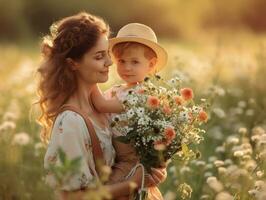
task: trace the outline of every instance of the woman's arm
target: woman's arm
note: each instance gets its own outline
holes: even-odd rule
[[[105,99],[105,98],[102,94],[98,86],[96,85],[93,89],[91,94],[92,102],[94,106],[99,112],[106,113],[120,113],[124,111],[123,105],[116,97],[110,100]]]
[[[119,197],[128,196],[132,193],[138,188],[140,188],[141,184],[142,172],[140,168],[137,168],[135,174],[127,180],[125,181],[113,184],[107,185],[104,186],[111,195],[113,199],[119,199]],[[90,191],[90,189],[85,189],[87,190],[71,191],[61,191],[59,194],[59,199],[62,200],[79,200],[85,197]]]

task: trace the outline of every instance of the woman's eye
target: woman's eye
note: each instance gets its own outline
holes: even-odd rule
[[[99,60],[103,58],[103,56],[104,55],[100,54],[95,57],[97,61],[98,60]]]

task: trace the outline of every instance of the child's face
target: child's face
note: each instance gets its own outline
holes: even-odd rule
[[[142,82],[147,75],[151,72],[152,72],[154,66],[156,62],[156,58],[148,59],[144,56],[144,48],[140,47],[134,47],[130,48],[125,49],[119,58],[116,58],[117,70],[117,71],[119,75],[125,82],[129,84],[133,84],[138,82]]]

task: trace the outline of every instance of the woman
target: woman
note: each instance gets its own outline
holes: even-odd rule
[[[66,154],[67,158],[72,159],[79,157],[81,158],[80,172],[71,177],[68,181],[60,186],[60,198],[67,199],[69,195],[75,195],[76,199],[80,199],[83,194],[82,190],[87,188],[94,178],[98,178],[99,171],[97,161],[100,160],[106,165],[110,166],[114,163],[115,153],[111,141],[111,133],[105,116],[95,110],[91,103],[90,96],[97,83],[102,83],[108,81],[108,75],[109,67],[112,63],[108,53],[108,42],[109,30],[108,26],[101,18],[84,13],[80,13],[63,19],[52,26],[50,36],[45,38],[42,47],[44,57],[44,61],[38,70],[40,77],[40,82],[38,87],[39,101],[42,113],[39,120],[43,128],[42,130],[41,137],[45,142],[49,142],[48,148],[44,160],[44,166],[48,169],[50,165],[59,164],[58,153],[60,147]],[[128,180],[106,186],[113,198],[117,199],[130,193],[130,188],[131,180],[140,186],[142,174],[141,169],[137,169],[134,175]],[[47,175],[47,181],[51,186],[56,187],[56,183],[53,174]],[[159,180],[164,177],[159,173],[155,174],[154,179]]]

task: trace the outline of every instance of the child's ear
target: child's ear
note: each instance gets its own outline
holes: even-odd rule
[[[76,70],[78,69],[78,63],[72,59],[71,58],[67,58],[66,61],[70,68],[75,71]]]
[[[154,57],[150,60],[149,67],[149,68],[151,72],[154,68],[154,66],[155,66],[157,62],[157,58],[155,57]]]

